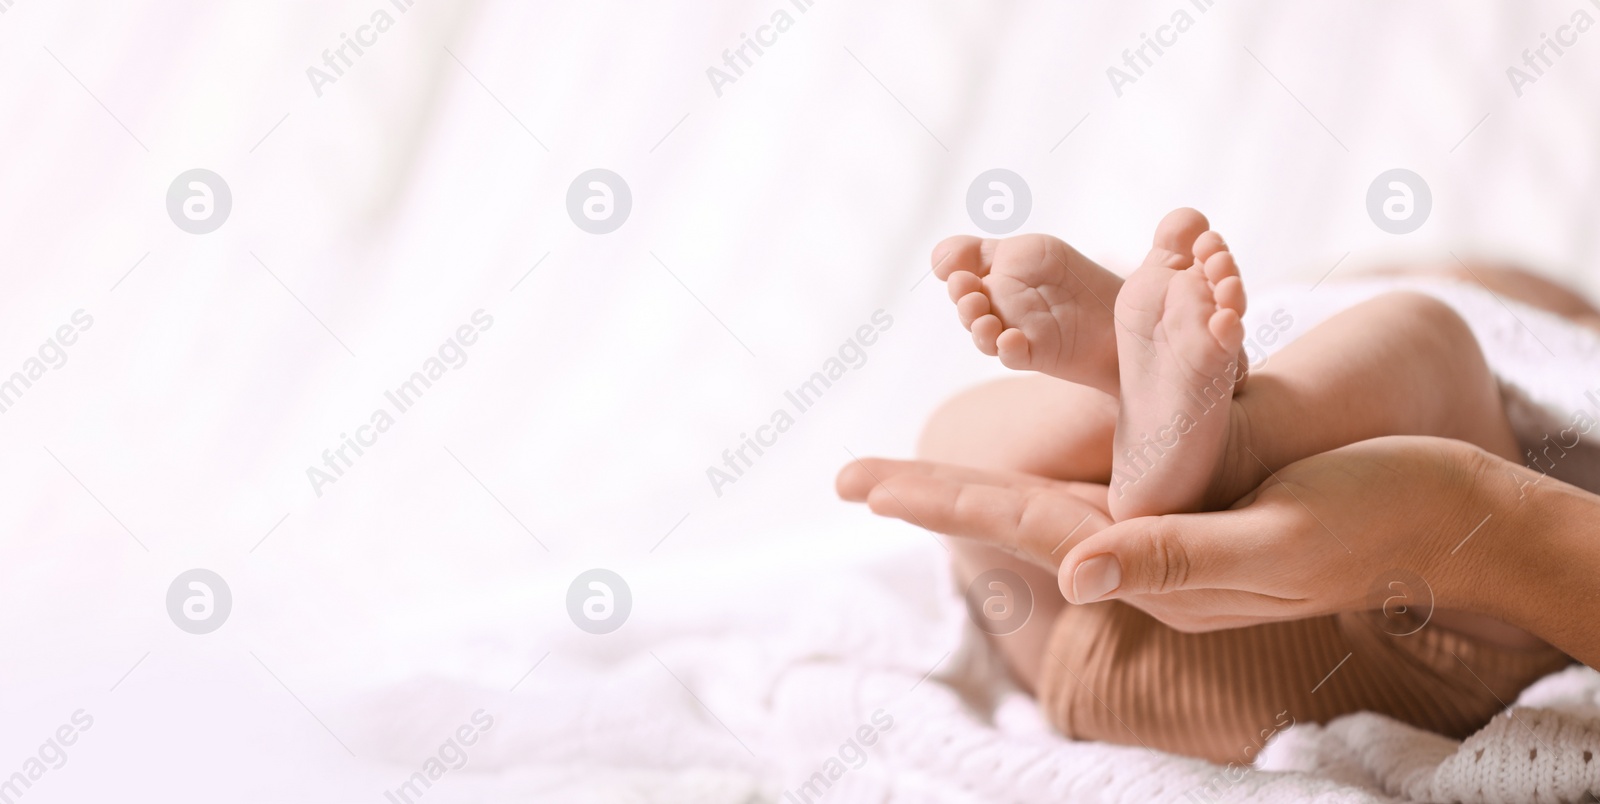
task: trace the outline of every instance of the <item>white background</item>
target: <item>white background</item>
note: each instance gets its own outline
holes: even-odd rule
[[[1120,271],[1141,257],[1155,221],[1176,205],[1198,206],[1227,237],[1254,288],[1342,273],[1398,255],[1447,262],[1449,253],[1512,257],[1591,292],[1600,291],[1598,31],[1590,31],[1518,98],[1505,71],[1588,2],[1278,4],[1221,0],[1203,15],[1186,1],[1102,4],[820,0],[719,98],[704,72],[786,1],[456,3],[420,0],[319,98],[305,72],[388,0],[329,3],[90,3],[14,0],[0,16],[0,371],[13,372],[80,307],[95,318],[62,368],[48,372],[0,420],[0,774],[9,774],[79,707],[97,723],[26,799],[59,802],[110,790],[142,798],[374,799],[406,771],[373,758],[343,701],[425,672],[508,688],[548,653],[537,673],[567,678],[685,630],[741,627],[786,603],[762,593],[765,577],[815,579],[868,555],[942,556],[928,537],[834,501],[832,475],[852,454],[909,455],[921,419],[951,391],[1001,370],[969,346],[926,262],[939,237],[972,230],[963,199],[973,176],[998,166],[1023,174],[1034,193],[1028,230],[1054,233]],[[480,307],[495,318],[462,369],[450,372],[340,480],[316,497],[305,473]],[[742,480],[715,496],[704,473],[880,308],[895,326]],[[626,630],[599,640],[567,622],[566,584],[595,565],[622,573],[636,601]],[[230,621],[207,637],[179,632],[163,608],[168,583],[191,566],[220,572],[235,597]],[[1366,216],[1367,185],[1392,166],[1416,170],[1433,188],[1433,215],[1414,235],[1385,235]],[[610,236],[583,233],[566,217],[567,184],[594,166],[618,171],[633,189],[632,217]],[[180,232],[164,210],[168,184],[193,166],[217,171],[233,190],[232,217],[213,235]],[[1197,23],[1119,99],[1105,72],[1181,6]]]

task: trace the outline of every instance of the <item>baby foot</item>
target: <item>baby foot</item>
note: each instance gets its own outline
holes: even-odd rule
[[[1036,371],[1116,395],[1118,391],[1118,345],[1113,330],[1113,305],[1124,280],[1090,260],[1059,239],[1041,235],[1025,235],[1000,240],[961,236],[946,239],[933,250],[934,274],[947,282],[949,294],[980,352],[999,358],[1007,368]]]
[[[1244,334],[1241,318],[1247,302],[1233,257],[1200,212],[1182,208],[1167,215],[1158,227],[1151,253],[1123,286],[1116,303],[1121,396],[1114,446],[1110,509],[1115,519],[1201,510],[1209,486],[1222,474],[1230,440],[1233,393],[1245,367],[1241,355]]]

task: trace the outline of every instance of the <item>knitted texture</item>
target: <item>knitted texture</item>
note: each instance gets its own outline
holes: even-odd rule
[[[1496,804],[1503,802],[1580,802],[1600,788],[1600,673],[1577,666],[1549,677],[1524,692],[1518,703],[1465,741],[1455,742],[1367,712],[1340,718],[1323,727],[1297,727],[1275,742],[1263,755],[1260,767],[1337,777],[1409,800]]]
[[[1514,802],[1577,801],[1600,785],[1600,674],[1576,666],[1527,689],[1513,709],[1461,743],[1368,712],[1288,729],[1271,742],[1255,766],[1224,766],[1147,749],[1065,739],[1049,730],[1033,701],[1010,685],[952,590],[939,553],[914,550],[888,575],[841,567],[836,582],[849,596],[772,586],[791,601],[791,619],[713,636],[669,636],[647,643],[633,658],[602,668],[553,656],[514,693],[441,680],[414,681],[340,720],[373,724],[355,750],[414,766],[466,713],[482,706],[495,715],[495,726],[472,751],[471,776],[533,790],[537,801],[870,802],[894,801],[963,804],[982,802]],[[886,731],[871,727],[875,711],[893,719]],[[864,725],[877,733],[869,746],[858,738]],[[822,795],[804,797],[807,783]]]

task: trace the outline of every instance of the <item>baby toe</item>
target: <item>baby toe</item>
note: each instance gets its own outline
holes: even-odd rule
[[[944,281],[954,273],[963,271],[981,274],[985,272],[982,243],[978,237],[960,235],[947,238],[936,245],[930,257],[934,275]]]
[[[1233,309],[1223,308],[1217,310],[1208,321],[1208,328],[1210,332],[1224,350],[1228,352],[1235,352],[1242,347],[1244,339],[1244,330],[1241,318]]]
[[[1219,309],[1232,311],[1236,316],[1242,316],[1247,308],[1247,300],[1243,283],[1239,276],[1235,275],[1224,278],[1216,284],[1214,292],[1216,304]]]
[[[1002,332],[997,339],[996,343],[998,356],[1004,366],[1016,370],[1027,370],[1031,365],[1031,348],[1027,338],[1020,329],[1012,328]]]
[[[957,309],[959,317],[964,327],[971,329],[975,321],[991,314],[991,308],[988,297],[979,291],[967,294],[957,301]]]
[[[998,356],[997,340],[1003,329],[1000,319],[993,315],[985,315],[972,322],[971,331],[974,343],[980,351],[989,356]]]
[[[1227,251],[1227,246],[1221,235],[1215,231],[1207,230],[1196,239],[1193,252],[1196,261],[1203,264],[1216,254]]]
[[[1153,241],[1153,246],[1158,249],[1178,254],[1191,254],[1199,237],[1209,229],[1209,223],[1203,214],[1191,208],[1181,208],[1167,214],[1158,225]]]
[[[975,274],[965,271],[959,271],[949,275],[947,282],[947,291],[952,302],[958,302],[963,297],[971,293],[979,292],[983,289],[982,280]]]
[[[1216,285],[1225,279],[1239,276],[1239,271],[1235,259],[1231,252],[1221,251],[1213,254],[1203,261],[1203,268],[1206,278],[1212,285]]]

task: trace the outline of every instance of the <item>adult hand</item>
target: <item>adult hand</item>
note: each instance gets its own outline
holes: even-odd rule
[[[840,495],[936,532],[972,538],[1011,548],[1045,566],[1059,565],[1058,582],[1071,603],[1120,598],[1179,629],[1199,632],[1376,607],[1372,592],[1397,575],[1421,576],[1436,608],[1489,616],[1532,633],[1589,666],[1600,669],[1600,586],[1600,542],[1593,534],[1600,517],[1600,497],[1457,441],[1423,437],[1387,437],[1354,444],[1290,464],[1228,511],[1151,517],[1108,524],[1101,487],[915,462],[861,461],[840,473]]]
[[[1464,442],[1424,437],[1385,437],[1347,446],[1288,465],[1227,511],[1139,518],[1117,523],[1075,544],[1063,561],[1059,578],[1064,595],[1073,603],[1120,598],[1180,630],[1203,631],[1373,608],[1389,581],[1421,579],[1429,602],[1441,608],[1473,610],[1485,597],[1485,585],[1496,582],[1495,563],[1512,530],[1506,526],[1504,494],[1482,494],[1482,477],[1500,460]]]
[[[1476,497],[1477,479],[1495,459],[1475,447],[1444,438],[1392,437],[1363,442],[1302,460],[1281,470],[1228,511],[1140,518],[1112,524],[1105,511],[1106,487],[919,462],[868,460],[847,466],[838,479],[843,498],[867,502],[876,514],[896,517],[939,533],[977,539],[1006,547],[1044,566],[1058,567],[1061,592],[1074,604],[1120,598],[1183,631],[1212,630],[1372,607],[1371,591],[1398,573],[1422,578],[1439,607],[1464,608],[1489,572],[1486,546],[1503,535],[1502,523],[1491,521],[1500,497]]]

